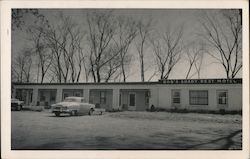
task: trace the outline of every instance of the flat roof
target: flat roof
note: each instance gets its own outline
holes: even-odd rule
[[[148,84],[159,84],[159,82],[99,82],[101,83],[90,82],[86,83],[88,82],[82,83],[84,82],[72,83],[25,83],[15,82],[12,84],[17,85],[133,85]]]
[[[96,83],[92,82],[84,83],[80,82],[76,83],[27,83],[13,82],[14,85],[140,85],[144,84],[148,85],[157,84],[242,84],[242,78],[227,79],[223,78],[217,78],[215,79],[160,79],[159,81],[149,82],[104,82]]]

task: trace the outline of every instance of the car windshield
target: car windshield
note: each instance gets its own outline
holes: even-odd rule
[[[80,99],[72,98],[67,98],[63,101],[66,102],[79,102]]]

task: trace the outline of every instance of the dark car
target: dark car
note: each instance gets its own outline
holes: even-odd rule
[[[15,110],[18,111],[22,110],[23,104],[25,102],[18,100],[20,99],[12,98],[11,101],[11,110]]]

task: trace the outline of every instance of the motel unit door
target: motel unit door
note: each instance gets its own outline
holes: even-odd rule
[[[129,94],[128,101],[129,99],[128,104],[128,110],[130,110],[135,111],[136,109],[136,93],[134,92],[129,92]]]

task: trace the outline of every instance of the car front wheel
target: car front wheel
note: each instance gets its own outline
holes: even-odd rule
[[[94,110],[92,107],[91,109],[90,109],[88,114],[91,116],[93,114]]]
[[[61,115],[59,114],[61,113],[57,112],[54,114],[58,117]]]
[[[21,106],[19,104],[16,109],[18,111],[22,110],[21,109]]]
[[[77,116],[77,112],[78,111],[74,110],[71,112],[71,116]]]

